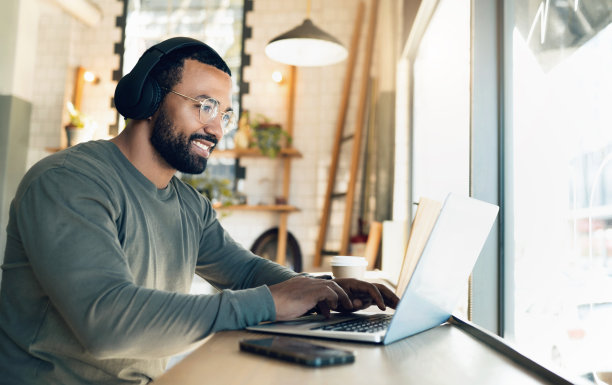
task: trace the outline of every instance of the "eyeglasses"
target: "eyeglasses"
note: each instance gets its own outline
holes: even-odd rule
[[[213,98],[207,98],[202,100],[196,99],[172,90],[168,89],[168,91],[200,104],[199,111],[199,119],[201,123],[207,123],[216,118],[219,113],[221,114],[221,126],[225,135],[230,132],[235,128],[236,118],[236,114],[232,110],[224,112],[219,110],[220,105],[219,101]]]

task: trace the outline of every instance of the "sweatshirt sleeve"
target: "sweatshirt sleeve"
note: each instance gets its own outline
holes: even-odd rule
[[[200,250],[196,272],[217,288],[239,290],[265,285],[272,285],[286,280],[299,274],[275,262],[257,256],[232,239],[215,218],[208,221],[205,226],[200,243]]]
[[[269,289],[254,279],[245,279],[245,290],[225,290],[215,295],[193,295],[157,290],[136,285],[130,271],[128,258],[123,251],[118,238],[116,221],[119,208],[111,197],[113,193],[109,188],[84,175],[55,168],[34,180],[14,203],[15,217],[22,247],[43,294],[57,310],[77,339],[87,351],[97,358],[152,358],[170,355],[216,331],[240,328],[275,318],[274,305]]]

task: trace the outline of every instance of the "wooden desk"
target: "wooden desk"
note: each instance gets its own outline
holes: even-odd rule
[[[220,332],[210,337],[198,348],[156,380],[152,385],[239,384],[285,385],[298,384],[344,384],[348,385],[401,384],[489,384],[493,385],[552,384],[569,383],[549,372],[548,379],[515,362],[507,355],[501,353],[476,338],[461,325],[445,324],[438,327],[386,346],[310,339],[312,342],[353,351],[357,359],[352,364],[319,368],[312,368],[240,351],[239,340],[246,338],[254,338],[266,335],[243,331]]]

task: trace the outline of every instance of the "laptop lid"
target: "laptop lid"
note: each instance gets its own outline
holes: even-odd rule
[[[325,330],[322,326],[344,321],[354,317],[364,317],[364,314],[346,315],[334,315],[331,320],[318,315],[304,317],[293,321],[265,323],[246,328],[253,331],[298,335],[303,336],[388,344],[439,325],[447,321],[465,292],[469,276],[489,233],[498,211],[498,206],[452,193],[447,196],[430,236],[388,328],[380,332],[371,333]]]
[[[489,203],[451,193],[446,199],[415,269],[384,338],[384,343],[387,344],[439,325],[446,322],[467,290],[468,279],[498,213],[498,206]]]

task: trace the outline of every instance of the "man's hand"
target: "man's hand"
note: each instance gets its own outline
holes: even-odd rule
[[[293,319],[304,314],[318,305],[322,314],[329,315],[329,309],[347,309],[348,312],[353,308],[351,300],[345,291],[334,281],[299,276],[271,286],[269,288],[275,303],[277,321]]]
[[[351,301],[351,307],[345,309],[340,306],[334,310],[346,312],[361,310],[375,304],[383,311],[388,306],[395,309],[400,299],[388,288],[382,284],[374,283],[348,278],[338,278],[333,280],[346,292]]]
[[[385,310],[387,306],[395,308],[400,300],[392,291],[382,284],[374,284],[354,279],[343,279],[325,280],[299,276],[269,287],[274,300],[276,311],[276,320],[287,320],[295,318],[304,314],[316,307],[317,311],[326,316],[330,314],[330,309],[342,312],[349,312],[364,309],[375,303],[381,310]]]

